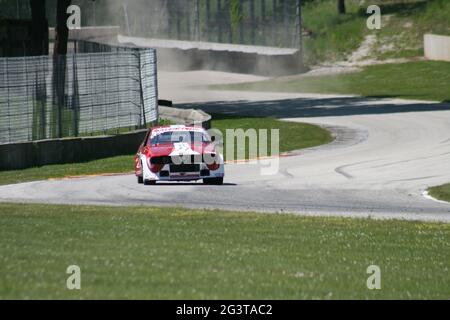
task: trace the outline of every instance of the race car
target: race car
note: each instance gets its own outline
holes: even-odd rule
[[[135,173],[138,183],[148,185],[156,184],[157,181],[192,181],[203,180],[203,184],[214,185],[222,185],[224,180],[224,162],[223,157],[220,153],[216,151],[216,145],[205,129],[200,127],[177,125],[170,126],[160,126],[149,129],[135,157]]]

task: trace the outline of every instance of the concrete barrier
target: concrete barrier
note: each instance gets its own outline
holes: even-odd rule
[[[143,139],[147,130],[140,130],[134,132],[113,136],[103,136],[46,140],[13,144],[0,145],[0,170],[13,170],[46,165],[82,162],[120,155],[131,154],[137,150],[139,144]]]
[[[160,118],[169,120],[174,122],[178,124],[182,124],[190,126],[201,126],[206,129],[211,129],[211,116],[201,110],[195,109],[180,109],[168,107],[160,106],[159,111]]]
[[[95,27],[91,28],[87,27],[79,30],[73,30],[69,37],[71,41],[83,40],[111,46],[138,48],[155,48],[158,56],[158,69],[170,71],[212,70],[262,75],[267,76],[278,76],[296,74],[305,71],[305,67],[301,63],[299,50],[295,48],[285,48],[221,43],[142,38],[117,35],[118,29],[114,27]],[[50,29],[50,38],[54,37],[54,32]],[[78,47],[83,52],[84,48]]]
[[[144,139],[147,129],[144,129],[119,135],[109,136],[81,137],[37,141],[12,144],[6,144],[0,145],[0,170],[15,170],[54,164],[58,164],[77,163],[121,155],[130,155],[137,151],[139,145]],[[202,125],[206,128],[210,127],[211,116],[200,110],[187,110],[168,107],[160,107],[160,117],[166,119],[182,124],[191,125]],[[130,168],[132,168],[132,163],[130,160]]]
[[[430,60],[445,61],[450,61],[450,36],[444,36],[428,34],[424,34],[424,48],[425,58]]]
[[[116,40],[118,35],[120,31],[120,27],[116,26],[102,26],[100,27],[84,27],[77,29],[69,30],[69,41],[85,40],[85,41],[108,40],[112,40],[112,39]],[[55,28],[49,28],[49,40],[55,40]]]
[[[202,69],[252,74],[267,76],[279,76],[299,73],[304,70],[299,57],[299,50],[294,48],[282,48],[231,44],[204,42],[197,42],[173,40],[149,39],[144,38],[130,37],[119,35],[118,40],[119,44],[132,46],[156,48],[158,57],[158,70],[179,71],[198,70]]]

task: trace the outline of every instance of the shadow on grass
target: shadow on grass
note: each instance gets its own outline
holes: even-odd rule
[[[212,120],[233,120],[245,118],[258,118],[258,116],[252,115],[248,115],[244,116],[236,114],[218,113],[210,113],[211,117],[212,115]]]

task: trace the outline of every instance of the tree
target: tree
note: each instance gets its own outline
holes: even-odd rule
[[[338,0],[338,13],[341,14],[346,14],[346,9],[345,0]]]
[[[67,25],[67,20],[69,16],[67,13],[67,9],[71,4],[71,0],[58,0],[57,3],[57,12],[55,34],[55,42],[54,55],[67,55],[67,47],[69,32]]]
[[[57,3],[56,17],[55,40],[53,58],[53,114],[52,112],[53,120],[52,119],[53,124],[52,133],[54,137],[62,138],[63,134],[63,111],[65,106],[65,102],[66,60],[69,31],[67,24],[67,20],[69,16],[67,10],[71,3],[71,0],[59,0]]]
[[[46,0],[30,0],[31,16],[32,22],[31,45],[30,52],[32,56],[48,55],[49,38],[48,31],[48,22],[46,16]]]
[[[30,0],[31,17],[32,23],[30,49],[29,54],[33,56],[39,56],[48,55],[49,46],[48,21],[46,15],[46,0]],[[46,139],[46,106],[47,102],[46,95],[46,86],[45,73],[39,71],[39,67],[36,71],[36,78],[34,91],[34,95],[36,98],[33,108],[33,118],[32,131],[34,140]]]

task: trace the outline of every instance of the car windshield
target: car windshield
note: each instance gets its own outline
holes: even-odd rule
[[[182,142],[192,143],[196,143],[203,142],[210,143],[211,141],[210,137],[206,133],[202,132],[188,131],[180,131],[176,132],[164,132],[155,136],[151,138],[151,145],[160,144],[170,144]]]

